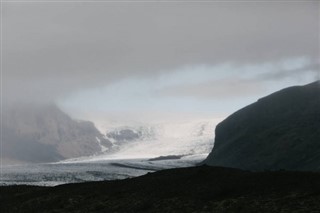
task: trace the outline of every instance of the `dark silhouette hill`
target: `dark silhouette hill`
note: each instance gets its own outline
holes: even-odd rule
[[[247,170],[277,170],[281,169],[290,170],[320,170],[320,82],[319,81],[303,86],[296,86],[287,88],[260,99],[256,102],[236,112],[217,125],[214,148],[204,163],[213,166],[220,166],[244,169]]]
[[[205,166],[165,170],[130,179],[99,182],[92,182],[62,185],[54,187],[20,186],[0,186],[0,213],[14,213],[18,212],[29,213],[44,212],[48,213],[61,212],[76,213],[87,212],[166,212],[212,212],[223,213],[227,212],[248,213],[260,213],[281,212],[285,213],[300,212],[318,212],[320,208],[320,173],[285,171],[263,172],[252,172],[235,169]]]

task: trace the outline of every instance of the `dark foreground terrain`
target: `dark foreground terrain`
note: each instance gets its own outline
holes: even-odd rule
[[[1,205],[0,213],[8,212],[12,213],[17,212],[130,212],[243,212],[256,212],[320,212],[320,173],[312,172],[291,172],[287,171],[265,172],[249,172],[235,169],[216,167],[201,166],[199,167],[165,170],[149,174],[136,178],[122,180],[99,182],[92,182],[62,185],[56,187],[12,186],[0,187],[1,192],[0,201]]]

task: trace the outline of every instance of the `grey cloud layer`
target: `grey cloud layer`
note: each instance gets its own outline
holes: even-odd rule
[[[226,62],[257,64],[261,62],[276,61],[287,58],[304,56],[314,60],[319,57],[319,2],[246,2],[176,3],[110,3],[4,3],[3,26],[3,62],[4,98],[11,99],[25,99],[52,100],[80,89],[101,86],[127,77],[138,76],[153,76],[181,66],[196,64],[209,64],[213,65]]]

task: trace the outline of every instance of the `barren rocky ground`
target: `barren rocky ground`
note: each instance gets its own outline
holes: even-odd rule
[[[320,173],[314,172],[275,171],[255,172],[244,171],[235,169],[216,167],[201,166],[188,168],[165,170],[130,179],[112,181],[94,182],[62,185],[54,187],[22,186],[5,186],[0,188],[1,192],[0,200],[2,213],[8,212],[12,213],[17,212],[101,212],[246,212],[320,212]]]

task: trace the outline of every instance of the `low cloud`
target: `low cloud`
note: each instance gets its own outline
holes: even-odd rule
[[[272,81],[280,81],[288,78],[300,80],[298,79],[304,79],[306,78],[311,80],[309,81],[314,81],[319,80],[320,72],[319,64],[313,63],[314,64],[309,64],[305,66],[292,69],[281,69],[275,72],[265,73],[256,76],[255,79],[263,81],[269,80]]]
[[[236,98],[236,99],[250,96],[254,95],[259,94],[266,91],[266,86],[256,81],[245,80],[241,79],[221,79],[194,85],[185,85],[173,88],[169,88],[162,91],[162,94],[166,96],[174,96],[179,97],[183,96],[187,97],[191,97],[199,99],[212,99],[216,101],[229,99],[228,100]]]
[[[280,61],[255,64],[242,64],[244,65],[227,64],[210,67],[194,67],[192,71],[193,75],[189,74],[190,77],[194,76],[195,81],[186,81],[181,84],[169,85],[165,88],[161,88],[159,93],[164,96],[179,97],[190,97],[198,99],[226,100],[227,99],[241,98],[251,96],[256,96],[279,89],[283,87],[290,86],[297,84],[305,84],[314,81],[316,81],[320,72],[318,64],[304,57],[299,57]],[[201,78],[196,78],[197,74],[200,74]]]
[[[231,63],[240,65],[265,63],[303,56],[313,60],[319,58],[319,2],[231,2],[128,2],[46,3],[35,3],[3,2],[3,96],[4,100],[54,101],[78,91],[106,86],[127,78],[150,78],[163,75],[182,66],[204,64],[211,66],[226,63]],[[183,86],[179,89],[174,89],[175,93],[186,92],[197,95],[200,91],[199,87],[192,88]],[[204,91],[211,90],[209,83],[202,85]],[[241,83],[243,92],[250,89]],[[272,74],[267,78],[278,77]]]

